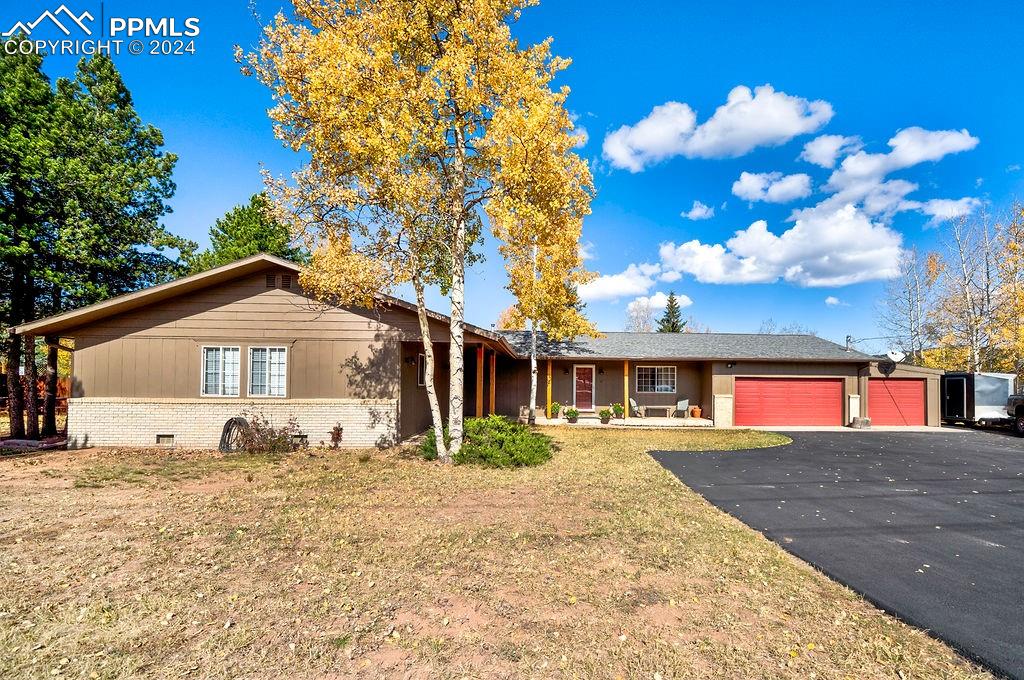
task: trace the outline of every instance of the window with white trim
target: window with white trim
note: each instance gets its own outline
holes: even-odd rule
[[[638,393],[676,393],[676,366],[637,366],[636,383]]]
[[[201,392],[202,396],[239,396],[240,366],[240,347],[219,347],[204,346],[202,350],[202,381]]]
[[[249,347],[249,396],[286,397],[287,368],[287,347]]]
[[[425,386],[426,382],[426,368],[425,355],[421,353],[417,357],[417,386]]]

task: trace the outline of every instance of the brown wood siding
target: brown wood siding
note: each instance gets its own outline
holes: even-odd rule
[[[222,285],[174,298],[63,333],[77,340],[74,358],[73,395],[77,397],[130,397],[199,398],[202,345],[225,345],[241,347],[240,395],[245,396],[248,383],[248,347],[267,345],[288,347],[288,398],[393,398],[398,396],[400,381],[400,340],[420,338],[415,313],[402,309],[367,310],[355,308],[323,308],[302,295],[293,277],[293,289],[266,288],[266,271]],[[432,322],[432,334],[439,339],[447,339],[447,327],[442,323]]]
[[[530,390],[530,364],[529,359],[515,359],[505,356],[499,356],[497,360],[496,393],[496,410],[499,414],[515,418],[519,416],[521,407],[528,405]],[[537,404],[543,408],[545,401],[545,383],[544,362],[540,361],[538,365],[538,377]]]
[[[421,342],[404,342],[402,346],[400,410],[400,433],[403,438],[411,436],[427,430],[432,424],[426,387],[417,385],[417,358],[424,350]],[[446,421],[448,412],[448,375],[449,371],[448,348],[447,344],[434,344],[435,364],[434,378],[442,419]]]

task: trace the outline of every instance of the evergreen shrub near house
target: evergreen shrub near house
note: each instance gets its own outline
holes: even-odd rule
[[[504,468],[513,468],[539,465],[549,460],[553,452],[550,438],[531,429],[527,426],[498,415],[491,415],[483,418],[470,418],[465,421],[463,446],[454,459],[454,464],[473,464],[485,467]],[[426,434],[420,450],[426,460],[437,460],[437,454],[434,430],[430,429]],[[449,435],[445,430],[445,442]]]

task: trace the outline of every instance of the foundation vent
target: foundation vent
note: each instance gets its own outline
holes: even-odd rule
[[[156,446],[164,448],[173,448],[174,444],[174,434],[156,434]]]

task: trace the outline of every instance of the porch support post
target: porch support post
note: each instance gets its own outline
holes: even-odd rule
[[[547,363],[546,390],[546,418],[551,419],[552,392],[552,362],[548,358]]]
[[[624,370],[623,393],[623,403],[624,411],[623,418],[630,418],[629,393],[629,361],[624,359]]]
[[[476,359],[476,417],[482,417],[484,414],[483,388],[484,390],[484,347],[481,343],[477,348]]]
[[[493,415],[496,411],[496,351],[492,351],[490,356],[489,377],[490,382],[489,387],[489,413]]]

